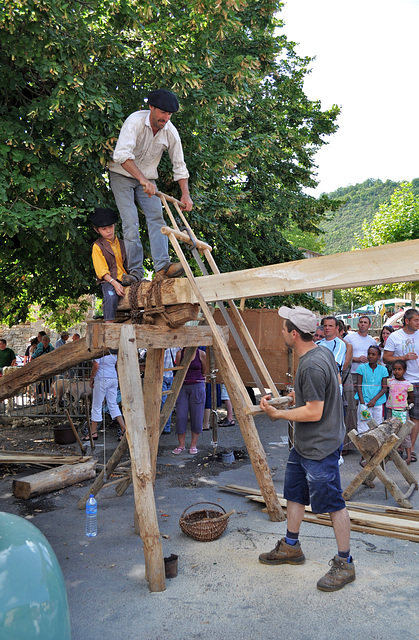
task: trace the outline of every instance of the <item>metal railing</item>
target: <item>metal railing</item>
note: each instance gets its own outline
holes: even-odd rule
[[[12,417],[32,417],[65,418],[65,408],[73,418],[83,417],[86,413],[85,402],[90,402],[92,391],[90,384],[90,376],[92,365],[92,361],[85,361],[63,373],[46,380],[34,383],[21,389],[17,395],[0,402],[0,415],[6,415]]]

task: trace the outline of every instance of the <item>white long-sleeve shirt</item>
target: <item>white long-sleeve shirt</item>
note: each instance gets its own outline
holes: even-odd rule
[[[158,180],[158,173],[157,168],[163,154],[167,149],[173,166],[173,175],[175,182],[189,177],[189,173],[185,164],[181,140],[178,131],[169,120],[165,126],[154,135],[150,123],[150,110],[133,112],[125,121],[120,132],[113,156],[113,160],[108,165],[110,171],[132,178],[130,174],[121,166],[126,160],[132,159],[136,165],[148,180]]]

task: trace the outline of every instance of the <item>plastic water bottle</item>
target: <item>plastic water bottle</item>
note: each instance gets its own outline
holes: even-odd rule
[[[97,534],[97,502],[93,494],[90,494],[90,496],[86,503],[86,537],[95,537]]]

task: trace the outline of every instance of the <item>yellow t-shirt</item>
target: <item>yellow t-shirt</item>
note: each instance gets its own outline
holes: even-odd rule
[[[92,253],[93,266],[98,279],[102,280],[105,274],[111,274],[104,255],[101,249],[97,244],[93,244]],[[113,242],[105,240],[110,243],[112,250],[115,256],[117,267],[117,279],[120,280],[123,274],[127,273],[123,266],[122,256],[120,246],[119,240],[116,236]]]

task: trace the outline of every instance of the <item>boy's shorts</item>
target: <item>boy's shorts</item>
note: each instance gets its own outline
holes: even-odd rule
[[[102,308],[104,316],[104,320],[107,321],[114,320],[115,318],[117,306],[119,301],[119,297],[116,293],[113,285],[106,282],[102,282],[101,286],[103,294],[103,303]]]
[[[301,457],[293,447],[290,452],[285,474],[284,495],[285,499],[304,505],[311,505],[313,513],[328,513],[342,510],[346,505],[342,497],[342,492],[339,467],[340,448],[322,460],[311,460]]]

